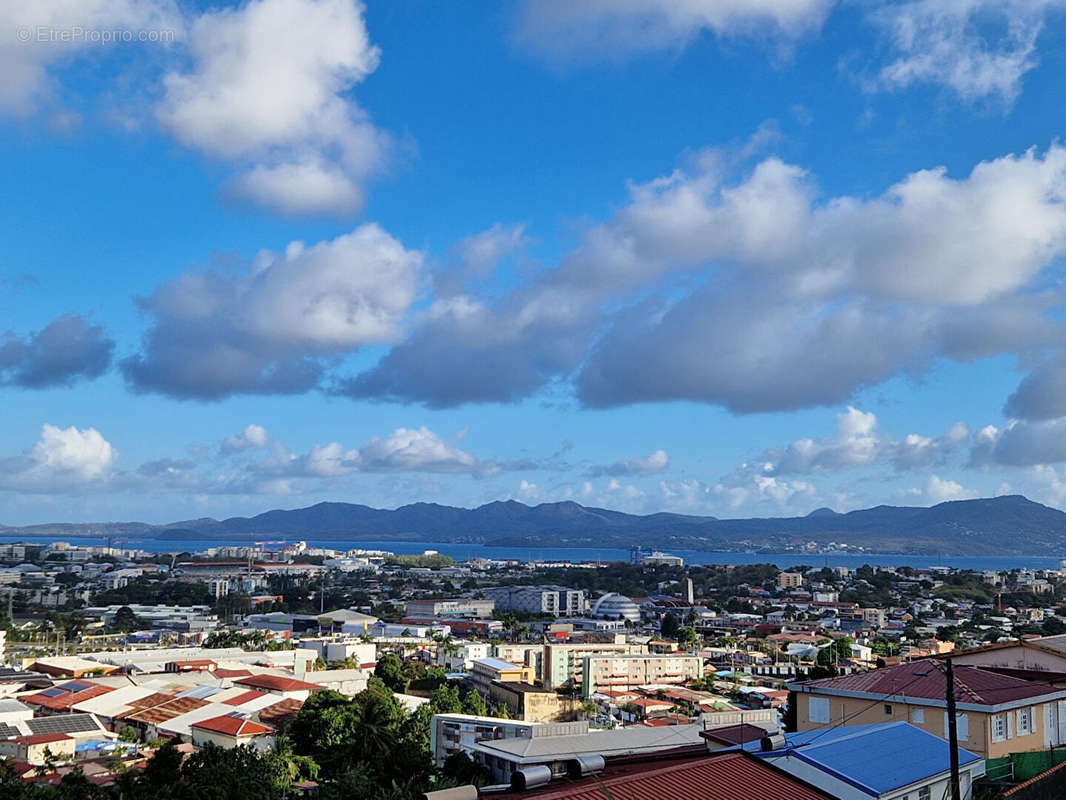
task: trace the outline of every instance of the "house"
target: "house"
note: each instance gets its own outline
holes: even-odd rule
[[[75,739],[63,733],[49,733],[18,736],[10,739],[0,740],[0,756],[5,756],[34,765],[44,765],[48,760],[65,761],[73,760],[75,753]]]
[[[947,741],[905,722],[889,722],[785,734],[783,746],[769,750],[759,744],[746,744],[745,747],[782,770],[843,800],[921,800],[946,797],[950,794],[950,748]],[[985,774],[985,762],[979,755],[959,747],[960,788],[963,800],[970,800],[974,781]]]
[[[250,745],[258,751],[263,753],[270,750],[274,747],[275,729],[252,721],[236,713],[230,713],[191,723],[192,743],[200,748],[209,743],[228,749],[244,745]]]
[[[952,653],[952,663],[982,667],[1017,677],[1066,687],[1066,634],[1030,639],[1018,639],[985,645]]]
[[[86,681],[69,681],[19,698],[21,702],[35,708],[36,712],[40,714],[62,713],[68,711],[74,706],[86,700],[114,691],[114,687],[101,685]]]
[[[34,715],[33,709],[15,699],[0,699],[0,724],[5,724],[11,726],[16,726],[19,722],[31,719]]]
[[[944,661],[931,658],[851,675],[788,685],[796,694],[796,721],[799,732],[843,725],[855,726],[881,722],[906,721],[936,736],[947,736],[946,699],[947,684]],[[1066,690],[1013,677],[973,666],[954,666],[954,691],[958,715],[957,722],[959,745],[985,758],[994,758],[1012,753],[1043,750],[1066,742]]]

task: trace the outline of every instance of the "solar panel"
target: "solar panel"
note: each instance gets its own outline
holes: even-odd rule
[[[80,682],[70,682],[63,685],[64,688],[72,692],[80,692],[90,688],[95,684]]]
[[[5,739],[21,735],[21,732],[16,728],[6,724],[7,723],[0,723],[0,739]]]
[[[60,715],[36,718],[27,720],[26,724],[33,734],[54,733],[71,733],[98,730],[99,726],[91,714],[65,714]]]
[[[55,687],[45,690],[40,693],[43,696],[51,698],[58,697],[68,693],[69,692],[65,689],[57,687]]]

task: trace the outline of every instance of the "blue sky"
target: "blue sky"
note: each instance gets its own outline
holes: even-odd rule
[[[922,504],[1015,491],[1066,508],[1066,362],[1062,260],[1066,252],[1066,106],[1061,101],[1066,2],[757,0],[454,2],[314,0],[196,3],[148,0],[74,4],[46,0],[8,11],[0,25],[0,233],[5,244],[0,281],[0,523],[225,516],[336,499],[387,507],[422,500],[469,506],[510,497],[533,503],[566,499],[638,512],[669,510],[721,516],[801,514],[823,505],[845,510],[879,503]]]

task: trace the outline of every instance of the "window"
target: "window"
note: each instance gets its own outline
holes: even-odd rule
[[[1032,708],[1017,710],[1017,731],[1019,736],[1026,735],[1034,732],[1035,728],[1034,714]]]
[[[810,697],[808,707],[809,717],[809,721],[813,723],[829,723],[830,719],[830,707],[829,699],[824,697]]]
[[[892,715],[893,711],[893,708],[891,704],[884,704],[884,713],[887,715]]]
[[[923,787],[918,790],[917,800],[931,800],[931,787]]]
[[[956,714],[956,723],[957,737],[960,742],[964,742],[969,738],[968,729],[968,715],[964,714]],[[944,718],[944,731],[943,738],[949,739],[949,721],[946,711],[943,716]]]
[[[991,733],[992,742],[1000,742],[1008,739],[1007,720],[1007,713],[998,713],[992,715],[990,719]]]
[[[911,710],[911,722],[914,724],[924,724],[925,720],[924,713],[924,709],[915,708]]]

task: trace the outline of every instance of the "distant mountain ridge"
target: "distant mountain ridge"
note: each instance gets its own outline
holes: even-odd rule
[[[0,528],[3,535],[52,536],[127,536],[131,537],[206,539],[245,542],[252,538],[363,540],[463,541],[497,545],[540,546],[646,547],[715,550],[773,550],[813,541],[822,546],[834,541],[876,552],[957,555],[1029,555],[1066,556],[1066,513],[1016,495],[947,502],[929,508],[884,506],[841,513],[822,507],[803,517],[730,519],[669,513],[636,515],[569,502],[547,503],[531,506],[509,499],[470,509],[421,502],[388,510],[350,503],[324,502],[306,508],[270,511],[251,517],[188,520],[162,525],[135,522],[123,523],[50,524]]]

